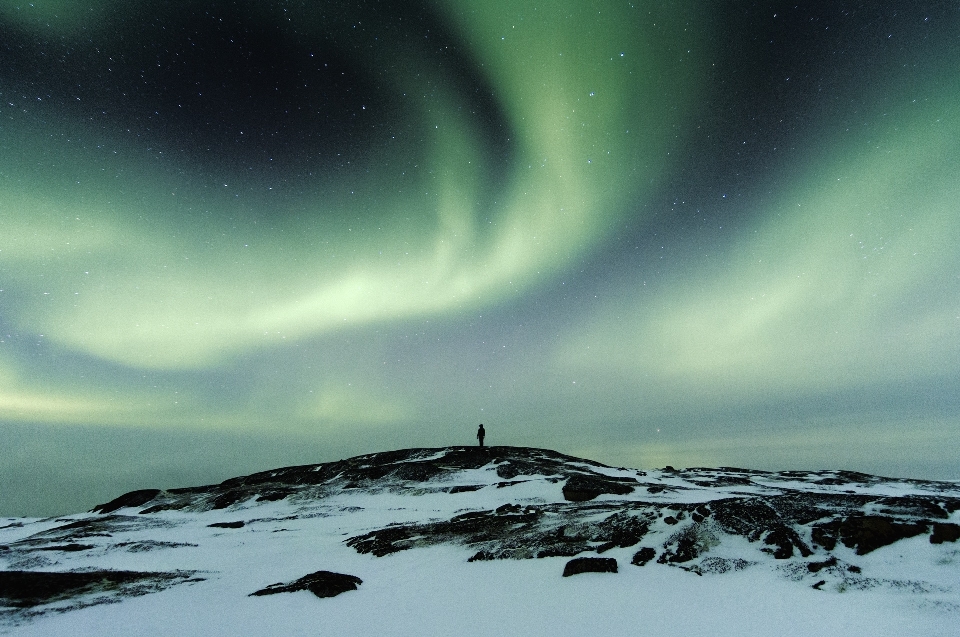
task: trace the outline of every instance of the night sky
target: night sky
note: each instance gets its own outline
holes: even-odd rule
[[[846,469],[893,476],[960,480],[960,4],[953,2],[671,2],[555,0],[254,1],[0,0],[0,515],[48,515],[84,510],[134,488],[191,486],[267,469],[398,448],[475,443],[477,424],[485,423],[487,443],[544,447],[620,466],[740,466],[759,469]]]

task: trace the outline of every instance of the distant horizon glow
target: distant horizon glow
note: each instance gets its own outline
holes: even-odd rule
[[[0,465],[0,514],[62,513],[132,488],[175,486],[391,448],[470,443],[481,421],[492,443],[544,447],[619,465],[740,466],[761,469],[849,469],[905,477],[959,479],[960,409],[960,239],[960,10],[890,2],[857,11],[766,4],[705,11],[694,3],[496,3],[462,0],[399,6],[240,2],[226,10],[188,2],[175,12],[146,3],[19,3],[0,1],[0,428],[7,455]]]

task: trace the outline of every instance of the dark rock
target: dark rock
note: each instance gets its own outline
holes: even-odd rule
[[[956,542],[960,537],[960,525],[949,523],[933,523],[933,531],[930,537],[930,543],[935,544],[940,544],[946,542]]]
[[[818,562],[810,562],[807,564],[807,568],[810,573],[814,573],[818,572],[824,568],[836,566],[838,562],[837,557],[831,557],[826,560]]]
[[[140,515],[147,515],[158,512],[168,510],[179,510],[185,508],[188,504],[188,502],[183,502],[179,503],[164,503],[151,506],[140,511]]]
[[[669,525],[674,525],[678,524],[678,520],[674,517],[672,516],[668,516],[664,518],[664,522]]]
[[[776,548],[773,552],[775,559],[787,559],[793,556],[794,549],[794,545],[793,541],[797,539],[795,533],[791,533],[791,530],[784,526],[773,530],[764,537],[764,543],[768,545],[775,545]]]
[[[643,547],[635,553],[630,563],[639,566],[643,566],[656,557],[656,549],[649,547]]]
[[[821,587],[826,584],[826,580],[820,580],[811,587],[816,590],[821,590]]]
[[[230,522],[224,522],[212,523],[207,525],[208,527],[219,528],[231,528],[229,529],[241,528],[245,525],[245,521],[232,521]]]
[[[408,481],[421,482],[427,481],[447,471],[430,462],[412,462],[402,464],[398,466],[393,475],[397,478]]]
[[[618,573],[617,560],[613,558],[585,557],[579,557],[571,560],[564,566],[563,577],[589,572],[604,573]]]
[[[298,579],[290,583],[280,583],[274,584],[250,594],[250,596],[260,596],[308,590],[318,597],[322,598],[333,597],[345,592],[357,589],[363,580],[355,576],[327,571],[318,571]]]
[[[224,509],[238,502],[243,501],[249,498],[252,495],[242,490],[230,490],[216,497],[213,502],[212,509]]]
[[[715,501],[711,503],[710,511],[715,521],[724,531],[745,537],[750,541],[755,541],[764,536],[764,543],[778,547],[772,551],[779,560],[791,557],[795,547],[805,557],[811,555],[812,551],[792,527],[792,521],[789,515],[785,520],[775,508],[781,502],[776,498],[765,499],[754,497],[749,498],[733,498]],[[793,512],[788,509],[787,513]]]
[[[0,571],[0,604],[16,608],[28,608],[94,594],[112,593],[116,596],[137,596],[161,590],[174,584],[189,580],[196,581],[191,572],[144,572],[99,570],[79,572]]]
[[[113,512],[121,508],[141,506],[154,499],[161,491],[158,489],[146,489],[129,492],[107,503],[98,505],[91,510],[92,512],[104,514]]]
[[[536,459],[518,458],[510,458],[502,461],[496,468],[496,472],[499,477],[505,480],[509,480],[522,475],[547,475],[553,472],[552,468],[545,470],[545,466]]]
[[[363,555],[369,553],[377,557],[382,557],[386,555],[411,548],[412,544],[408,542],[412,532],[406,527],[402,526],[393,526],[350,538],[345,543]]]
[[[450,488],[448,493],[453,494],[465,492],[471,492],[476,491],[482,489],[484,485],[458,485]]]
[[[901,539],[912,537],[927,531],[928,525],[924,523],[900,523],[884,516],[865,515],[847,517],[839,526],[840,539],[847,548],[856,548],[857,555],[864,555],[876,549],[893,543]]]
[[[694,522],[700,523],[710,516],[711,512],[709,508],[705,505],[697,506],[692,515]]]
[[[76,552],[97,548],[93,545],[73,543],[68,543],[70,544],[55,545],[40,547],[36,550],[53,551]]]
[[[565,500],[573,502],[582,502],[592,500],[604,493],[623,495],[633,492],[633,487],[610,480],[606,480],[600,477],[584,475],[574,475],[569,478],[562,489]]]
[[[813,542],[828,551],[832,551],[836,547],[841,521],[839,520],[832,520],[825,523],[812,526],[811,535]]]

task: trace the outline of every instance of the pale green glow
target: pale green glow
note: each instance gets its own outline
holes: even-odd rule
[[[668,286],[655,298],[636,289],[633,300],[600,309],[590,327],[572,335],[555,363],[562,368],[616,371],[623,383],[637,385],[639,393],[656,402],[644,407],[654,414],[685,404],[733,405],[772,396],[805,394],[952,375],[960,358],[960,278],[960,216],[960,111],[955,106],[960,90],[942,92],[954,101],[933,102],[884,117],[889,123],[867,145],[862,138],[840,142],[808,168],[805,174],[719,261],[723,265],[685,274],[684,285]]]
[[[418,415],[417,410],[402,400],[381,399],[352,387],[340,385],[319,390],[316,397],[306,402],[297,416],[304,422],[320,422],[340,428],[353,428],[365,425],[380,425],[414,421]]]
[[[14,367],[0,360],[0,421],[11,422],[74,424],[128,424],[146,417],[158,424],[172,415],[171,410],[161,409],[162,414],[150,412],[161,406],[151,401],[151,397],[139,392],[126,392],[120,397],[106,390],[95,391],[72,389],[63,387],[51,388],[42,382],[22,377],[14,371]]]
[[[270,227],[215,222],[212,228],[193,218],[204,207],[214,207],[216,219],[244,215],[242,199],[235,202],[229,183],[221,195],[183,185],[172,168],[152,168],[144,151],[119,140],[108,140],[117,157],[99,148],[81,123],[64,122],[59,138],[37,129],[12,132],[29,157],[13,158],[0,197],[0,260],[23,297],[11,319],[18,329],[40,331],[53,343],[111,361],[137,367],[176,369],[209,367],[227,355],[358,324],[487,305],[520,292],[595,245],[613,223],[662,171],[666,150],[696,74],[695,66],[648,54],[695,41],[682,16],[655,16],[616,2],[594,14],[571,4],[569,13],[510,2],[501,8],[485,3],[458,2],[439,8],[457,19],[465,42],[476,49],[517,133],[518,167],[486,228],[473,204],[480,198],[477,141],[453,97],[424,98],[420,107],[436,127],[424,131],[425,163],[420,195],[365,195],[358,201],[314,201],[307,215],[316,222],[279,222]],[[419,79],[396,89],[424,95]],[[672,90],[660,86],[668,74]]]

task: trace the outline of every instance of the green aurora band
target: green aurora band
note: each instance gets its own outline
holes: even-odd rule
[[[470,88],[428,43],[406,39],[375,12],[346,14],[339,2],[240,2],[229,9],[308,48],[313,40],[331,42],[376,80],[383,103],[401,104],[402,135],[368,141],[350,163],[303,177],[306,187],[284,191],[262,174],[244,180],[241,170],[201,170],[191,158],[78,116],[75,107],[0,80],[0,422],[47,427],[146,428],[295,434],[366,451],[409,443],[402,433],[423,425],[421,439],[442,441],[451,421],[499,416],[524,426],[536,443],[627,465],[764,462],[781,467],[851,461],[855,445],[882,462],[960,445],[957,400],[935,396],[925,408],[923,387],[957,387],[960,335],[960,87],[956,47],[908,82],[884,84],[883,69],[867,79],[893,97],[863,114],[863,129],[825,131],[777,174],[782,178],[740,215],[732,237],[664,272],[655,286],[644,270],[597,281],[597,302],[582,303],[566,317],[540,317],[551,335],[514,339],[515,351],[497,370],[460,376],[443,345],[471,337],[479,315],[512,306],[528,320],[537,313],[522,302],[603,254],[627,228],[655,228],[663,189],[676,182],[709,93],[712,63],[724,55],[715,15],[700,3],[461,0],[425,4],[458,46],[457,57],[491,92],[508,141],[491,141]],[[1,0],[0,20],[8,31],[70,49],[119,40],[126,14],[148,7],[160,18],[205,3],[57,2]],[[404,329],[433,321],[437,335],[407,370],[389,366]],[[960,477],[956,463],[937,457],[938,477]],[[488,345],[454,343],[449,351],[480,353]],[[659,421],[688,424],[651,436]],[[766,425],[772,403],[787,405]],[[529,440],[501,433],[508,445]]]
[[[348,180],[365,193],[354,198],[328,197],[312,202],[307,214],[272,224],[212,224],[190,210],[214,209],[218,220],[246,216],[229,183],[220,194],[154,167],[144,149],[116,140],[100,140],[80,122],[58,121],[54,111],[40,124],[7,131],[4,175],[2,256],[8,284],[20,297],[12,319],[17,329],[38,331],[57,344],[131,366],[186,368],[209,366],[226,354],[296,336],[339,329],[344,326],[488,304],[526,289],[599,241],[643,189],[622,185],[655,183],[668,161],[666,150],[694,75],[692,65],[649,53],[688,41],[683,14],[650,27],[658,18],[627,7],[597,11],[572,3],[568,11],[541,12],[520,3],[458,2],[449,11],[497,88],[518,140],[514,170],[493,211],[479,210],[485,158],[455,96],[434,89],[445,79],[410,71],[395,79],[394,92],[420,96],[420,178],[403,194],[394,174],[349,175]],[[304,8],[294,19],[303,33],[321,19]],[[674,100],[663,99],[667,79],[677,87]],[[401,60],[400,67],[415,68],[416,59]]]
[[[364,166],[343,178],[358,196],[343,197],[342,188],[299,206],[307,211],[278,215],[268,224],[257,221],[229,183],[220,190],[184,176],[182,167],[157,161],[154,152],[126,140],[102,136],[51,106],[31,105],[7,115],[3,138],[0,256],[6,296],[15,298],[5,317],[15,330],[37,334],[59,347],[135,368],[190,369],[211,367],[226,356],[281,343],[287,339],[380,321],[488,305],[528,289],[598,243],[638,197],[651,190],[670,162],[668,151],[694,86],[698,69],[680,53],[697,42],[689,9],[637,9],[618,3],[540,10],[528,3],[454,2],[436,9],[452,22],[497,91],[517,140],[511,175],[492,210],[477,210],[487,161],[455,95],[441,90],[448,79],[417,67],[419,51],[388,48],[372,58],[401,57],[390,91],[418,97],[418,147],[400,149],[423,159],[416,178],[403,185],[394,169]],[[36,2],[29,7],[6,1],[0,14],[50,38],[89,38],[91,29],[103,36],[118,13],[132,10],[129,3],[85,3],[87,12],[70,4]],[[28,387],[12,359],[0,363],[8,382],[0,403],[0,414],[21,419],[100,420],[107,416],[83,398]],[[248,4],[264,22],[292,20],[300,37],[324,35],[321,11],[301,2],[292,17],[284,4],[270,9]]]

